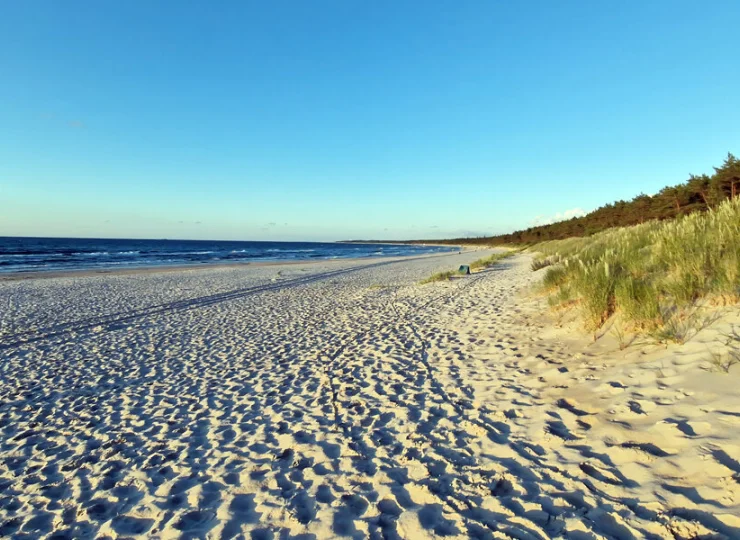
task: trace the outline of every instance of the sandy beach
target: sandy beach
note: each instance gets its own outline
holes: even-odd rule
[[[0,536],[16,538],[402,538],[631,539],[740,538],[740,395],[737,391],[738,365],[727,374],[709,370],[708,353],[723,334],[740,327],[736,309],[718,312],[717,320],[684,345],[635,344],[621,351],[610,334],[591,340],[571,321],[557,321],[529,289],[542,275],[530,270],[531,257],[523,253],[478,273],[446,282],[418,285],[419,280],[492,253],[481,251],[410,258],[52,277],[0,281]]]

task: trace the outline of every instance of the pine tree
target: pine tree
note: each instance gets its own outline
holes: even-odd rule
[[[722,198],[733,198],[737,196],[740,191],[740,162],[733,154],[729,152],[722,166],[715,169],[714,182],[715,188]]]

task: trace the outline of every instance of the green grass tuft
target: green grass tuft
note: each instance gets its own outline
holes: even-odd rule
[[[452,271],[446,271],[444,272],[440,272],[433,275],[419,282],[420,285],[441,281],[445,281],[449,280],[449,279],[458,272]]]
[[[544,276],[542,283],[545,290],[552,290],[557,289],[563,286],[567,278],[567,273],[564,267],[560,266],[556,266],[548,269]]]
[[[531,266],[532,271],[537,271],[543,268],[548,267],[559,262],[557,257],[552,256],[550,257],[539,256],[532,261]]]
[[[477,260],[471,263],[470,266],[471,270],[486,268],[490,267],[494,265],[500,261],[507,258],[514,256],[519,251],[510,251],[503,253],[494,253],[488,257]]]
[[[614,313],[620,313],[624,322],[636,329],[647,331],[662,340],[683,341],[688,333],[686,327],[693,321],[679,319],[675,314],[690,308],[701,298],[714,297],[736,301],[740,298],[740,196],[703,213],[696,213],[670,221],[652,222],[625,228],[614,228],[589,237],[544,242],[530,248],[540,253],[532,267],[538,269],[550,265],[543,279],[543,288],[551,294],[550,304],[556,306],[575,301],[581,306],[586,324],[591,329],[600,328]]]
[[[661,325],[662,319],[659,301],[659,296],[654,289],[653,285],[643,280],[635,279],[632,275],[627,275],[616,284],[615,291],[615,305],[621,309],[626,320],[630,321],[634,327],[650,331]]]
[[[513,250],[503,253],[495,253],[488,257],[477,260],[473,262],[469,265],[471,270],[481,269],[491,267],[503,259],[511,257],[521,250]],[[433,282],[449,280],[452,276],[457,275],[457,271],[447,271],[435,274],[419,282],[421,284],[425,284]]]

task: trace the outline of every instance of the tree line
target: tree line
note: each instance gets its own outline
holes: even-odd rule
[[[635,225],[651,220],[667,220],[699,211],[707,211],[725,200],[734,198],[740,195],[740,161],[730,152],[721,167],[714,167],[714,175],[690,175],[688,180],[678,185],[665,187],[655,195],[640,194],[629,201],[621,200],[607,204],[583,216],[546,225],[536,226],[506,234],[488,237],[447,239],[433,242],[449,244],[528,244],[551,240],[588,236],[609,228]]]

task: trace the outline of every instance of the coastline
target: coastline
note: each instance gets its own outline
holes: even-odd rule
[[[10,272],[0,273],[0,282],[7,281],[18,281],[40,279],[99,276],[110,275],[131,275],[208,270],[269,267],[278,266],[311,266],[324,264],[333,265],[350,264],[354,263],[393,260],[401,260],[413,258],[441,256],[448,255],[448,253],[432,253],[428,254],[380,257],[351,257],[331,259],[296,260],[283,260],[248,262],[237,262],[201,263],[170,265],[133,266],[128,268],[117,267],[67,270],[31,271]]]
[[[176,269],[204,266],[260,264],[311,263],[315,261],[370,259],[411,256],[455,251],[448,246],[417,246],[406,244],[345,244],[338,242],[221,241],[184,240],[68,238],[0,237],[0,280],[4,275],[16,280],[22,276],[41,277],[45,275],[84,275],[117,271],[149,271],[153,268]]]
[[[424,276],[481,258],[480,251],[393,259],[188,268],[181,271],[100,274],[96,280],[50,279],[0,282],[0,348],[6,361],[0,373],[0,420],[5,426],[0,469],[9,504],[0,506],[0,521],[17,532],[42,536],[53,532],[118,537],[314,535],[320,537],[385,535],[406,538],[467,538],[472,536],[551,537],[689,538],[712,534],[731,538],[740,533],[739,437],[740,399],[734,392],[735,369],[729,375],[706,370],[706,352],[731,325],[740,322],[732,308],[685,346],[634,345],[622,351],[608,332],[595,341],[570,320],[553,321],[543,299],[529,295],[542,274],[530,271],[531,255],[520,254],[467,277],[419,286]]]
[[[180,272],[204,270],[233,269],[237,268],[300,265],[309,265],[334,262],[330,260],[320,260],[310,261],[287,260],[283,261],[245,262],[223,263],[198,263],[178,265],[165,265],[139,266],[127,268],[110,268],[67,270],[33,271],[21,272],[9,272],[0,274],[0,282],[7,281],[76,277],[129,275]],[[352,259],[348,258],[341,261],[353,262],[362,259]]]

